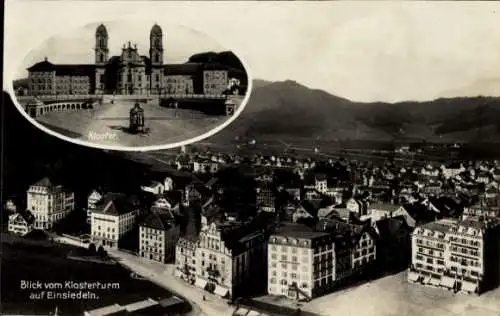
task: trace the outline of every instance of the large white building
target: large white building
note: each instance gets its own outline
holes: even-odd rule
[[[464,220],[450,219],[444,219],[429,223],[416,228],[412,235],[412,264],[408,274],[408,281],[447,289],[472,294],[478,294],[497,286],[500,281],[500,224],[498,219],[483,219],[470,217]]]
[[[74,193],[64,189],[62,185],[53,184],[48,178],[43,178],[43,179],[31,185],[27,191],[27,209],[33,214],[35,219],[34,224],[34,229],[50,229],[58,222],[67,216],[70,212],[74,210]]]
[[[170,213],[164,212],[153,212],[146,218],[144,222],[140,224],[139,239],[139,256],[147,259],[164,263],[171,261],[175,258],[175,253],[176,245],[180,235],[180,231],[179,227],[175,222]]]
[[[376,245],[373,236],[368,229],[360,226],[337,222],[331,222],[321,221],[315,231],[301,225],[295,225],[289,224],[279,228],[269,239],[268,252],[268,294],[279,296],[283,295],[292,299],[303,300],[308,300],[332,291],[337,286],[344,283],[349,277],[362,273],[376,261]]]
[[[100,201],[96,204],[96,208],[91,214],[91,239],[93,243],[113,248],[118,248],[118,242],[123,235],[131,230],[134,226],[136,218],[139,214],[139,207],[134,201],[123,194],[117,193],[109,193],[104,195]]]
[[[330,234],[322,232],[309,232],[289,230],[280,232],[271,236],[269,240],[268,251],[268,293],[272,295],[281,296],[287,296],[293,299],[311,299],[317,295],[317,290],[323,285],[332,283],[335,279],[335,256],[333,239]]]

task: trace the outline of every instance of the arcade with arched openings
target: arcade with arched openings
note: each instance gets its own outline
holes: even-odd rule
[[[70,100],[61,102],[53,103],[45,103],[36,99],[26,105],[26,111],[31,117],[35,118],[42,115],[53,112],[58,112],[78,110],[88,109],[92,109],[96,106],[102,104],[102,101],[86,100],[76,100],[72,101]]]

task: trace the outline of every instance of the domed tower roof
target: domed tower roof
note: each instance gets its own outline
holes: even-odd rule
[[[96,30],[96,36],[99,35],[108,36],[106,27],[102,24],[98,26]]]
[[[156,24],[152,27],[150,34],[151,36],[154,35],[162,35],[162,30],[160,26]]]

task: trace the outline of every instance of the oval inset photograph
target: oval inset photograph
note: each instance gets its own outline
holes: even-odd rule
[[[115,21],[92,24],[51,38],[27,55],[13,83],[15,98],[20,111],[36,126],[57,137],[86,146],[115,150],[136,151],[167,149],[189,144],[213,135],[232,122],[240,114],[247,102],[251,90],[248,69],[236,54],[205,34],[183,26],[169,25],[158,22]]]

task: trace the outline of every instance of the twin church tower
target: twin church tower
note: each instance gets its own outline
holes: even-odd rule
[[[153,91],[157,90],[159,94],[164,87],[164,76],[167,70],[163,62],[163,56],[164,52],[163,43],[163,32],[160,26],[156,24],[152,27],[149,38],[150,42],[149,56],[144,56],[140,55],[136,45],[132,46],[130,42],[123,46],[121,55],[117,56],[109,57],[109,50],[108,45],[109,37],[108,32],[105,26],[102,24],[97,27],[95,36],[96,40],[95,54],[96,76],[96,93],[102,93],[106,90],[113,90],[120,94],[143,94],[148,91]],[[183,92],[191,92],[188,86]]]
[[[155,24],[151,29],[149,39],[149,56],[140,55],[137,45],[124,44],[120,56],[109,56],[109,35],[106,26],[102,24],[97,27],[95,34],[95,64],[53,64],[46,59],[28,68],[29,74],[29,95],[74,95],[97,94],[141,95],[152,94],[173,94],[177,95],[196,94],[204,94],[217,95],[223,93],[227,88],[229,80],[228,67],[220,64],[186,62],[181,64],[164,64],[163,32],[160,26]]]

